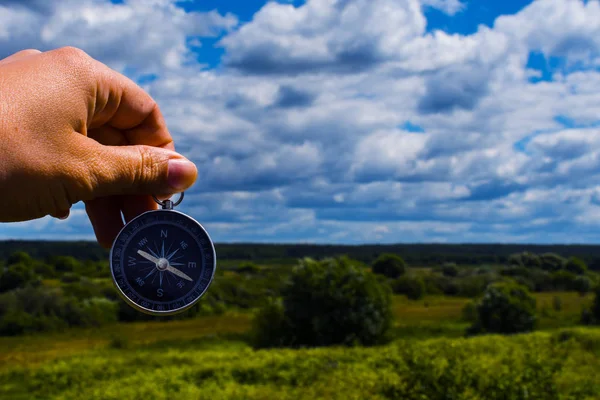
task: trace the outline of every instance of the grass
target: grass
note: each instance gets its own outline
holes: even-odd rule
[[[255,351],[244,341],[251,323],[251,313],[228,313],[224,315],[166,322],[141,322],[111,325],[95,329],[73,329],[62,333],[0,338],[0,399],[20,400],[53,399],[200,399],[430,399],[593,399],[600,390],[600,379],[596,373],[600,366],[600,329],[570,327],[578,320],[581,308],[590,304],[592,296],[562,293],[535,293],[541,317],[540,328],[544,331],[510,337],[488,336],[466,339],[462,337],[468,323],[462,320],[462,309],[470,299],[432,296],[416,301],[395,295],[393,306],[396,321],[393,332],[397,340],[386,346],[370,348],[338,348],[291,350],[278,349]],[[555,310],[556,297],[560,298],[561,310]]]
[[[33,366],[12,366],[0,371],[0,399],[50,399],[129,400],[146,398],[153,399],[278,399],[482,399],[593,399],[600,390],[600,330],[588,328],[576,328],[554,332],[539,332],[508,337],[488,336],[466,339],[399,340],[386,346],[370,348],[332,348],[289,350],[283,349],[255,351],[240,341],[210,339],[184,339],[177,341],[157,342],[152,345],[139,343],[125,350],[101,346],[85,353]]]
[[[64,357],[68,357],[96,349],[105,347],[117,341],[133,346],[154,344],[158,342],[179,341],[192,341],[199,338],[240,334],[247,332],[250,326],[250,314],[228,314],[221,316],[213,316],[187,320],[171,321],[167,323],[159,322],[143,322],[115,324],[93,329],[70,329],[63,333],[41,334],[26,336],[0,338],[0,370],[11,368],[15,366],[29,366]]]
[[[91,329],[72,329],[62,333],[43,334],[15,337],[0,337],[0,370],[17,366],[32,366],[64,357],[69,357],[107,346],[135,347],[182,341],[207,340],[211,338],[236,338],[246,333],[250,328],[252,317],[250,313],[228,313],[221,316],[213,316],[194,319],[165,322],[150,322],[122,323]],[[410,338],[461,337],[469,324],[461,319],[463,307],[471,300],[464,298],[437,296],[427,296],[422,300],[412,301],[403,296],[394,296],[393,310],[396,318],[393,335],[399,338]],[[549,329],[572,326],[577,322],[582,307],[591,303],[592,296],[581,297],[578,293],[562,292],[558,293],[535,293],[539,310],[552,310],[540,318],[540,329]],[[560,311],[553,311],[551,307],[556,296],[561,298],[562,307]]]

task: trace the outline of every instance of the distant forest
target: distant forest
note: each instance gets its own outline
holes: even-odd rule
[[[556,253],[564,257],[576,256],[584,260],[592,270],[600,270],[600,245],[540,245],[518,244],[430,244],[346,245],[287,244],[223,243],[215,244],[218,260],[244,260],[269,264],[291,264],[298,258],[309,257],[318,259],[342,255],[370,264],[382,253],[394,253],[399,255],[411,266],[433,266],[448,262],[464,265],[499,264],[505,263],[510,255],[526,251],[538,254],[549,253]],[[69,255],[81,260],[108,260],[108,252],[92,241],[25,241],[9,240],[0,242],[0,258],[5,259],[16,251],[24,251],[35,258],[42,259],[57,255]]]

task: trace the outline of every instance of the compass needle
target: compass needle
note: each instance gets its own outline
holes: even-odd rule
[[[121,298],[130,306],[141,312],[152,315],[163,316],[180,313],[197,303],[212,283],[216,266],[216,256],[213,242],[204,228],[193,218],[172,208],[178,205],[183,197],[181,192],[177,201],[153,199],[163,208],[145,212],[127,222],[115,238],[109,256],[109,263],[113,281]]]
[[[159,259],[147,253],[142,250],[138,250],[137,253],[146,259],[155,263],[156,264],[158,264],[159,260]]]
[[[193,279],[188,276],[188,275],[177,269],[169,265],[167,268],[167,271],[169,271],[175,275],[176,275],[182,278],[193,282]]]

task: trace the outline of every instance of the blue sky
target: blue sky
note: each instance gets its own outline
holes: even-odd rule
[[[485,0],[336,0],[278,1],[66,0],[61,2],[0,0],[0,58],[26,48],[48,50],[70,44],[135,80],[157,100],[179,150],[198,165],[199,177],[180,208],[204,224],[216,241],[348,243],[443,242],[592,243],[600,242],[600,79],[600,1],[592,0],[489,1]],[[52,218],[0,225],[0,238],[95,239],[82,204],[74,204],[70,218],[63,222]]]

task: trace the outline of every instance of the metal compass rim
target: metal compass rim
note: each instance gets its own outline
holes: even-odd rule
[[[204,295],[213,282],[216,271],[217,263],[217,256],[213,241],[206,229],[196,220],[192,217],[179,211],[171,209],[160,209],[158,210],[151,210],[143,213],[133,219],[120,230],[112,244],[109,255],[109,266],[113,283],[117,290],[118,295],[131,307],[145,314],[156,316],[166,316],[178,314],[190,308],[198,302]],[[165,213],[163,212],[175,213],[188,219],[196,225],[201,230],[208,240],[213,260],[211,264],[212,272],[207,284],[199,295],[191,302],[179,308],[171,310],[155,310],[146,308],[129,298],[118,284],[115,275],[113,260],[113,254],[117,241],[129,225],[151,213]]]

